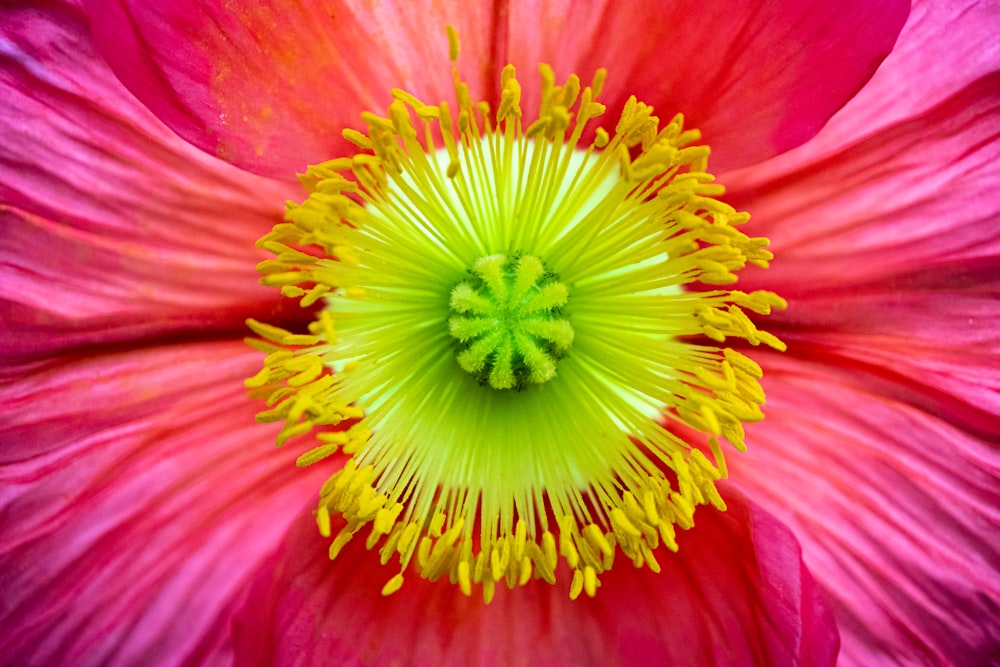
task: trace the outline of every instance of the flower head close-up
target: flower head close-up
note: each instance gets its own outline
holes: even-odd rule
[[[360,3],[69,1],[7,3],[0,15],[0,409],[0,665],[992,665],[1000,654],[1000,165],[1000,6],[990,2],[732,2]]]

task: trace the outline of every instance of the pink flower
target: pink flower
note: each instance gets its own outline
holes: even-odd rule
[[[830,664],[840,639],[842,664],[984,664],[995,659],[1000,637],[999,427],[1000,238],[996,195],[1000,76],[996,8],[970,3],[916,3],[908,16],[898,3],[739,3],[509,6],[453,10],[402,3],[370,7],[239,3],[49,3],[0,9],[0,212],[4,242],[0,248],[0,655],[4,664],[376,664],[411,661],[420,664]],[[605,575],[597,598],[570,601],[560,585],[501,590],[489,607],[451,587],[414,579],[388,599],[373,594],[390,575],[361,544],[351,543],[332,565],[309,510],[328,470],[293,467],[294,454],[271,447],[277,429],[255,424],[242,382],[259,368],[259,355],[242,344],[246,317],[302,328],[311,316],[256,281],[254,241],[281,219],[283,200],[302,198],[291,176],[305,166],[352,150],[339,136],[366,109],[383,110],[396,86],[428,99],[447,99],[451,82],[440,34],[449,21],[457,26],[474,98],[495,96],[498,68],[510,60],[524,73],[547,61],[560,74],[610,70],[603,101],[616,111],[632,92],[664,113],[680,110],[713,148],[712,165],[733,204],[752,213],[752,234],[769,236],[777,258],[767,271],[741,272],[740,289],[770,289],[789,299],[790,309],[768,318],[768,328],[788,343],[787,353],[752,352],[766,371],[767,420],[748,429],[749,453],[729,457],[728,512],[703,511],[657,574],[618,565]],[[538,90],[525,83],[525,109],[537,106]]]

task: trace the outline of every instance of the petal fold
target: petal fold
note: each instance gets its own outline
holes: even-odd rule
[[[973,264],[1000,257],[1000,204],[994,188],[1000,176],[1000,61],[998,70],[975,80],[918,115],[900,121],[856,142],[843,144],[833,154],[813,160],[802,159],[790,172],[782,157],[726,178],[731,202],[752,212],[752,233],[769,237],[777,259],[767,271],[747,271],[745,285],[754,286],[766,284],[791,298],[811,292],[888,280],[893,276],[949,264]]]
[[[808,145],[784,155],[756,177],[763,179],[771,177],[776,166],[785,170],[794,169],[804,161],[815,161],[848,145],[915,117],[923,116],[935,106],[998,70],[1000,58],[996,35],[1000,27],[1000,13],[994,3],[977,0],[953,0],[946,2],[931,0],[916,0],[895,47],[872,78]]]
[[[588,78],[599,66],[609,69],[604,103],[616,114],[630,94],[653,106],[664,120],[683,112],[687,127],[698,128],[712,149],[711,167],[716,173],[763,160],[808,141],[867,81],[892,48],[909,12],[909,2],[828,1],[804,3],[793,0],[713,0],[694,2],[665,2],[654,0],[585,3],[563,0],[543,3],[511,3],[508,35],[510,60],[520,67],[534,70],[538,62],[549,62],[562,78],[573,72]],[[528,90],[528,100],[536,99]]]

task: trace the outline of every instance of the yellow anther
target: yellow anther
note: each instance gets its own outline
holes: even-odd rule
[[[397,574],[388,581],[384,586],[381,592],[383,596],[388,596],[398,591],[402,586],[404,581],[402,574]]]
[[[337,452],[339,448],[339,444],[326,444],[314,448],[299,456],[296,460],[296,465],[300,467],[304,467],[312,465],[327,458]]]
[[[266,366],[252,377],[244,381],[244,385],[249,388],[260,387],[267,384],[272,373],[272,369]]]
[[[332,542],[329,548],[329,558],[332,560],[336,558],[344,547],[353,537],[353,533],[342,530]]]
[[[307,433],[312,430],[314,423],[308,420],[297,424],[284,426],[279,433],[276,439],[276,444],[280,446],[284,445],[288,440],[300,435]]]
[[[641,537],[642,533],[627,517],[623,511],[618,508],[613,508],[610,513],[611,520],[616,529],[616,533],[619,532],[627,536],[635,538]]]
[[[292,335],[290,332],[275,326],[257,321],[251,318],[246,320],[247,326],[258,335],[264,338],[280,343],[287,337]]]
[[[409,567],[426,580],[449,579],[467,596],[476,583],[489,603],[499,581],[516,588],[534,578],[555,583],[560,559],[573,570],[570,597],[593,596],[619,550],[636,565],[659,570],[654,551],[660,543],[676,551],[676,529],[692,527],[696,505],[726,506],[714,482],[728,474],[720,440],[745,450],[743,424],[762,418],[761,368],[731,348],[713,350],[703,339],[785,347],[747,314],[765,315],[786,303],[771,293],[683,288],[692,281],[727,286],[747,264],[768,265],[767,239],[749,237],[738,229],[749,217],[718,198],[725,190],[707,170],[708,150],[679,113],[662,125],[651,107],[630,97],[614,127],[596,127],[606,107],[598,100],[607,72],[598,69],[588,87],[574,74],[559,84],[551,67],[542,65],[538,113],[522,119],[522,86],[512,65],[503,69],[494,103],[474,99],[454,66],[454,101],[432,106],[405,90],[392,90],[393,103],[381,115],[365,111],[362,128],[342,131],[359,152],[313,165],[299,177],[307,199],[286,204],[285,220],[257,243],[273,256],[257,264],[261,280],[306,308],[322,306],[305,333],[250,320],[250,346],[266,355],[262,369],[244,383],[267,406],[256,419],[280,424],[277,443],[314,431],[317,440],[295,459],[303,467],[341,453],[348,460],[322,487],[315,517],[320,534],[330,537],[335,512],[342,528],[330,542],[331,559],[366,525],[365,545],[401,568],[382,588],[385,595],[398,590]],[[709,458],[647,415],[654,411],[708,435]],[[459,35],[448,25],[449,59],[458,61]],[[609,345],[606,333],[613,327],[624,336]]]
[[[665,521],[661,521],[658,525],[661,538],[670,550],[675,552],[679,549],[676,541],[674,525],[672,523]]]
[[[602,92],[605,81],[606,80],[607,72],[605,68],[600,68],[595,71],[591,86],[595,99]]]
[[[557,563],[557,555],[554,536],[549,531],[544,531],[542,538],[542,551],[544,558],[549,570],[554,570]]]
[[[316,513],[316,519],[318,528],[321,535],[326,538],[329,538],[331,534],[331,523],[329,511],[325,504],[319,506]]]
[[[583,530],[583,534],[602,554],[607,555],[612,552],[612,547],[599,527],[594,524],[588,524]]]
[[[520,560],[520,570],[518,584],[522,586],[528,583],[532,575],[532,561],[528,558],[524,558]]]
[[[609,136],[607,132],[602,128],[598,128],[595,135],[594,144],[595,148],[604,148],[608,144],[609,140]]]
[[[599,582],[597,578],[595,569],[589,565],[584,568],[583,575],[583,589],[588,597],[594,597],[596,594],[596,590]]]
[[[652,525],[656,525],[660,523],[659,515],[657,510],[653,491],[649,490],[645,490],[642,494],[642,506],[646,516],[646,520]]]
[[[428,534],[434,537],[439,537],[442,533],[442,529],[447,518],[444,514],[439,512],[434,515],[429,527]]]
[[[369,150],[374,146],[371,141],[365,134],[353,129],[347,128],[342,131],[342,136],[348,141],[362,149]]]
[[[399,540],[397,548],[401,554],[406,554],[410,552],[411,548],[415,543],[415,539],[419,533],[419,525],[415,523],[410,522],[403,531]]]
[[[655,573],[660,573],[661,568],[652,551],[646,544],[642,543],[640,547],[643,559],[645,563],[649,568],[649,569]]]
[[[457,570],[457,578],[460,589],[464,595],[469,596],[471,595],[471,587],[470,564],[468,561],[463,560],[458,563]]]
[[[584,575],[582,571],[578,569],[574,570],[574,571],[570,587],[569,595],[572,600],[577,599],[582,591],[584,586]]]
[[[449,24],[446,26],[446,30],[449,46],[449,60],[453,62],[458,61],[460,46],[458,34],[453,25]]]
[[[490,574],[494,580],[499,580],[503,577],[503,572],[500,549],[498,547],[494,547],[490,554]]]

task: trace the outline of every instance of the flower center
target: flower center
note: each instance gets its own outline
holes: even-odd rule
[[[594,125],[606,110],[597,100],[605,79],[599,70],[588,87],[575,76],[557,86],[551,69],[542,64],[538,119],[523,122],[518,81],[511,65],[502,70],[499,107],[474,102],[455,69],[456,106],[427,104],[398,89],[386,117],[364,113],[367,132],[344,131],[360,152],[313,166],[301,178],[309,196],[257,244],[275,255],[258,266],[262,280],[305,306],[324,305],[307,333],[294,333],[250,319],[251,345],[265,353],[264,368],[245,384],[268,405],[257,420],[281,423],[277,444],[314,431],[313,447],[299,456],[298,465],[330,464],[332,475],[320,491],[315,517],[321,534],[332,538],[331,559],[359,533],[384,563],[396,559],[401,570],[382,589],[391,595],[410,570],[431,581],[446,576],[467,594],[478,584],[488,603],[498,582],[514,587],[538,578],[553,584],[560,559],[573,571],[569,595],[593,595],[619,551],[634,565],[658,570],[657,547],[676,551],[675,530],[691,528],[697,505],[725,506],[714,484],[726,475],[723,443],[743,451],[743,424],[762,419],[761,367],[724,343],[732,339],[784,349],[779,339],[758,329],[746,310],[765,315],[785,302],[774,294],[723,289],[747,263],[767,267],[767,239],[749,238],[737,229],[749,216],[714,198],[723,191],[707,171],[708,150],[678,114],[662,126],[650,107],[629,98],[612,133]],[[677,434],[693,430],[705,435],[697,447]],[[453,60],[457,59],[457,38],[449,28]]]
[[[561,311],[567,302],[568,290],[553,274],[546,274],[542,261],[530,255],[511,260],[502,253],[479,258],[475,263],[471,278],[461,281],[451,292],[450,307],[454,315],[448,320],[449,332],[458,344],[456,358],[461,368],[494,389],[522,389],[528,383],[544,383],[556,375],[556,361],[565,354],[573,340],[573,328]]]

